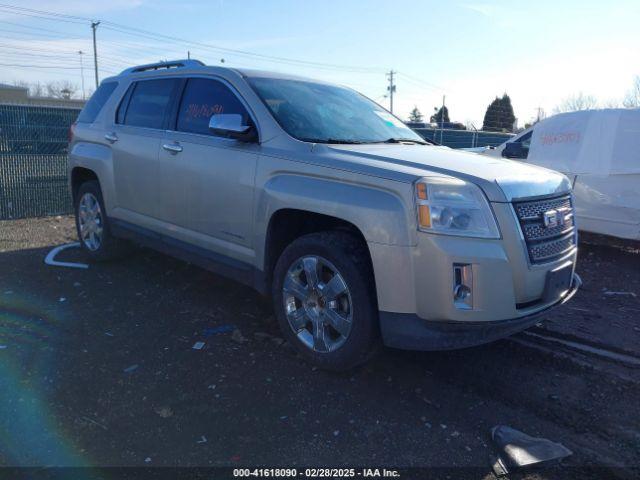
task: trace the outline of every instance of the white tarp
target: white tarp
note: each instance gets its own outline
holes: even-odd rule
[[[640,109],[604,109],[573,112],[556,115],[542,121],[534,127],[527,161],[572,175],[583,174],[601,175],[624,174],[640,174]]]

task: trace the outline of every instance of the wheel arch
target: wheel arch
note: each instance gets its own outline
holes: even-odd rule
[[[266,232],[263,269],[267,286],[271,283],[273,270],[278,259],[286,247],[299,237],[307,234],[328,231],[338,231],[350,234],[363,243],[369,256],[369,262],[371,262],[371,257],[364,234],[356,225],[341,218],[315,212],[291,208],[283,208],[274,212],[270,217]]]
[[[83,167],[75,166],[71,171],[70,177],[72,201],[75,203],[77,195],[79,189],[82,184],[88,181],[97,181],[100,186],[100,181],[96,172],[90,169]]]
[[[377,179],[364,178],[362,183],[350,183],[337,179],[307,176],[287,172],[273,176],[266,183],[256,199],[256,263],[256,267],[262,271],[261,291],[268,291],[273,268],[280,254],[289,243],[303,234],[327,230],[337,230],[348,231],[366,244],[370,262],[375,265],[369,243],[407,246],[415,243],[412,223],[416,213],[405,205],[400,195],[393,191],[381,187]]]

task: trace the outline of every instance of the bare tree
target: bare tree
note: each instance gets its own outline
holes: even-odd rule
[[[610,98],[601,102],[601,107],[606,108],[620,108],[623,106],[624,102],[619,99],[614,98]]]
[[[45,85],[47,94],[46,96],[54,98],[69,99],[73,97],[78,90],[78,87],[74,84],[68,81],[60,81],[56,82],[49,82]]]
[[[583,91],[564,99],[559,105],[554,108],[554,113],[559,113],[593,109],[598,107],[598,101],[595,96],[584,94]]]
[[[31,84],[30,89],[30,95],[34,97],[41,97],[45,95],[45,90],[44,86],[38,81],[36,82]]]
[[[38,81],[33,83],[23,80],[14,80],[13,85],[24,88],[28,89],[29,96],[34,97],[42,97],[46,96],[45,86]]]
[[[17,87],[30,89],[30,83],[26,81],[22,80],[14,80],[13,83],[13,85]]]
[[[627,93],[623,101],[623,105],[627,108],[636,108],[640,107],[640,76],[636,76],[632,87]]]

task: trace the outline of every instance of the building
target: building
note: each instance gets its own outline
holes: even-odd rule
[[[19,105],[40,106],[63,107],[81,109],[84,105],[86,100],[74,99],[70,99],[46,97],[30,97],[28,88],[24,87],[0,83],[0,104],[10,104]]]

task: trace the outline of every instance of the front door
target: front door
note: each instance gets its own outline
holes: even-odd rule
[[[175,238],[244,261],[252,261],[252,240],[254,179],[257,165],[259,144],[255,143],[245,143],[229,138],[214,135],[207,129],[211,116],[220,113],[237,113],[243,116],[244,121],[249,122],[249,115],[243,103],[230,87],[219,79],[197,77],[189,79],[185,85],[173,128],[166,132],[161,144],[159,156],[161,182],[160,217]]]

